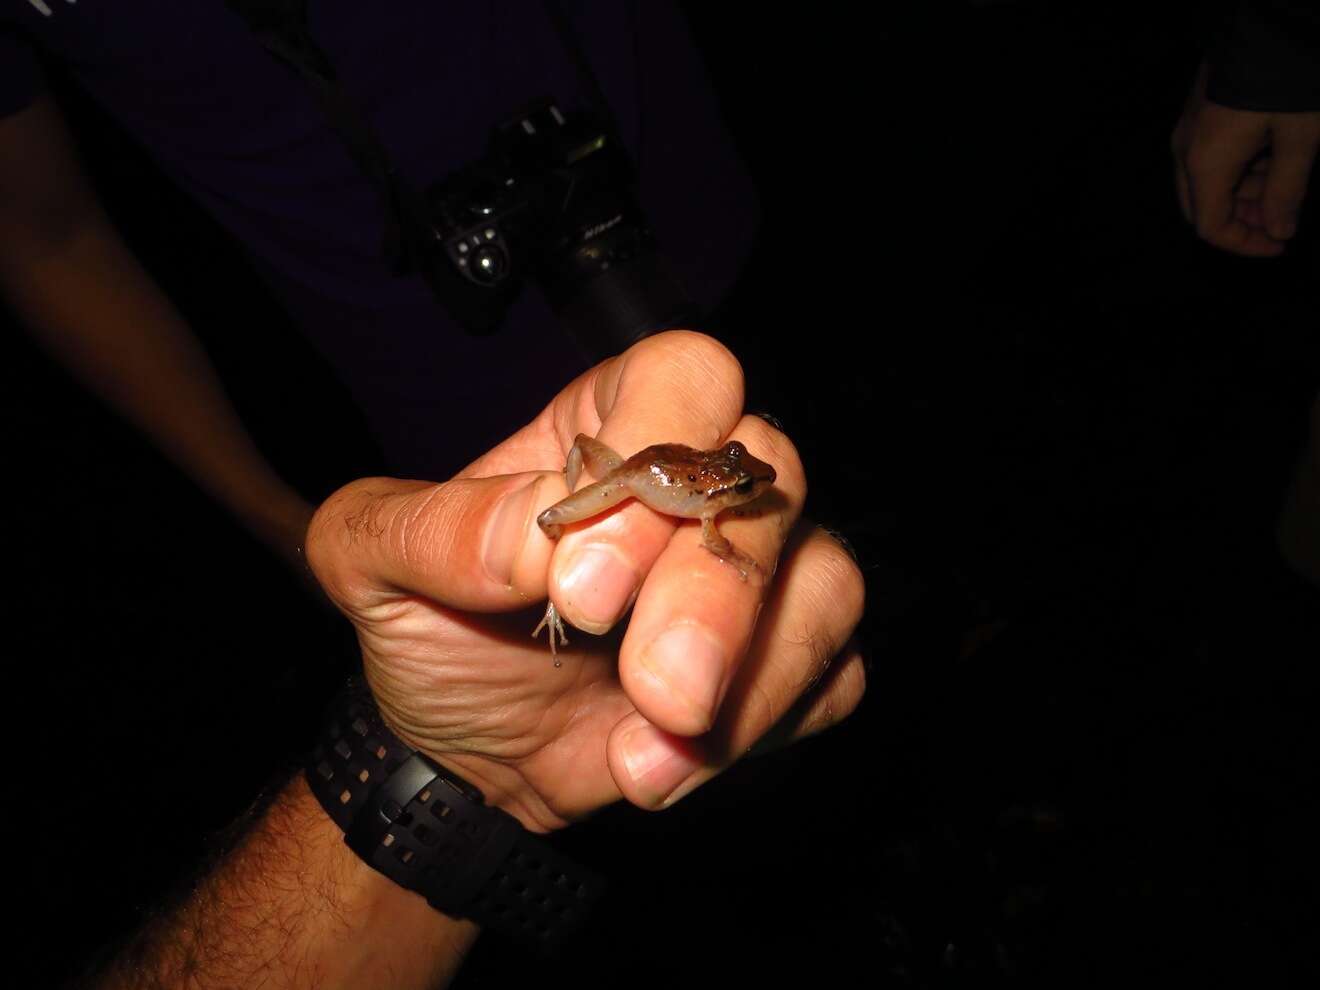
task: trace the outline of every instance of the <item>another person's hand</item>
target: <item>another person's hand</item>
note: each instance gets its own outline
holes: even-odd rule
[[[1225,107],[1206,98],[1206,69],[1202,66],[1171,138],[1178,198],[1183,215],[1205,241],[1221,249],[1248,256],[1270,257],[1281,254],[1294,234],[1320,145],[1320,112],[1258,112]]]
[[[248,513],[241,519],[264,545],[310,586],[315,588],[315,583],[307,573],[304,552],[307,531],[316,509],[289,489],[279,488],[257,509]]]
[[[822,730],[854,710],[865,688],[861,656],[846,646],[863,610],[863,578],[847,551],[825,532],[798,519],[807,489],[801,463],[789,439],[759,418],[742,414],[742,370],[725,348],[698,334],[674,332],[650,338],[575,380],[529,425],[443,485],[378,478],[355,482],[333,495],[319,510],[309,531],[308,559],[327,592],[357,627],[367,677],[386,720],[403,739],[459,773],[534,830],[552,830],[622,797],[644,808],[658,808],[675,801],[760,743],[786,741]],[[732,437],[775,467],[779,478],[759,515],[720,519],[721,530],[760,565],[747,581],[702,546],[699,526],[665,517],[632,500],[551,542],[534,523],[539,512],[566,495],[562,464],[577,433],[595,436],[626,456],[655,442],[676,442],[707,450]],[[548,584],[562,615],[575,626],[605,633],[633,605],[625,634],[573,636],[556,669],[544,641],[530,638]]]

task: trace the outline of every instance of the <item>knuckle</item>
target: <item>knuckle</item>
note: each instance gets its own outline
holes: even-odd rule
[[[865,604],[865,587],[859,568],[843,546],[818,528],[813,540],[804,550],[810,556],[802,570],[802,581],[797,585],[795,610],[801,624],[793,634],[783,640],[796,671],[791,678],[798,693],[808,690],[822,680],[862,618]]]
[[[757,738],[777,722],[794,699],[787,691],[772,695],[764,683],[757,681],[750,686],[743,701],[744,702],[739,735],[745,735],[751,738]]]
[[[841,638],[833,634],[833,630],[806,630],[800,638],[801,648],[801,666],[795,686],[796,694],[805,693],[818,685],[829,671],[840,646]]]
[[[854,658],[838,669],[827,686],[814,701],[801,724],[801,733],[808,736],[823,732],[852,715],[860,705],[866,691],[866,677],[863,662],[858,658]]]
[[[336,584],[337,562],[342,548],[352,543],[359,529],[366,510],[366,496],[361,480],[344,486],[333,493],[317,508],[309,524],[305,539],[304,552],[308,566],[319,582],[329,590]]]
[[[450,508],[454,501],[453,490],[448,486],[437,484],[421,490],[392,507],[388,524],[390,548],[401,563],[410,565],[419,560],[432,559],[447,559],[452,541],[458,527],[448,523]]]

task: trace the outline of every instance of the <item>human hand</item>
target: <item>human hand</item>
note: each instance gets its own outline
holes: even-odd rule
[[[1228,108],[1205,98],[1207,69],[1202,65],[1171,139],[1178,199],[1184,217],[1204,240],[1219,248],[1247,256],[1269,257],[1281,254],[1295,231],[1320,143],[1320,112],[1258,112]]]
[[[644,808],[672,803],[759,744],[815,734],[852,712],[865,689],[861,656],[844,647],[861,616],[864,584],[854,561],[836,540],[798,517],[807,491],[802,466],[789,439],[757,417],[742,416],[742,371],[728,350],[700,334],[673,332],[651,337],[581,376],[558,395],[537,419],[444,484],[369,478],[341,488],[317,511],[308,535],[308,560],[331,598],[356,626],[366,675],[386,721],[401,738],[478,785],[490,801],[539,831],[550,831],[622,797]],[[774,579],[746,581],[702,546],[699,525],[678,522],[631,501],[550,541],[534,522],[538,513],[567,494],[561,467],[577,433],[586,433],[627,454],[659,441],[709,449],[732,437],[778,470],[776,493],[759,516],[725,520],[720,527]],[[568,622],[603,633],[635,602],[627,630],[598,638],[576,636],[556,669],[545,646],[528,636],[548,586]]]

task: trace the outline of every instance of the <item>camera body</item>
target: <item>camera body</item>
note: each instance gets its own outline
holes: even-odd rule
[[[483,159],[425,190],[431,241],[426,265],[447,267],[429,280],[443,304],[469,332],[484,334],[497,329],[522,286],[529,280],[541,287],[553,310],[585,351],[594,359],[617,352],[651,331],[694,321],[697,311],[662,258],[635,195],[632,164],[607,127],[588,114],[565,116],[553,102],[544,101],[495,128]]]

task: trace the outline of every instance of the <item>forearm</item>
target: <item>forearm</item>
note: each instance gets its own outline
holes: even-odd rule
[[[439,987],[451,980],[477,935],[477,926],[437,913],[420,896],[400,888],[358,859],[347,847],[337,826],[326,816],[301,777],[288,784],[253,829],[176,911],[153,922],[114,960],[96,985],[101,990],[251,986],[298,988],[377,987],[387,990]]]
[[[310,514],[300,498],[275,475],[248,436],[191,329],[103,218],[86,224],[54,249],[0,254],[0,286],[22,322],[61,364],[149,437],[197,483],[270,542],[277,531],[290,529],[299,513]]]

